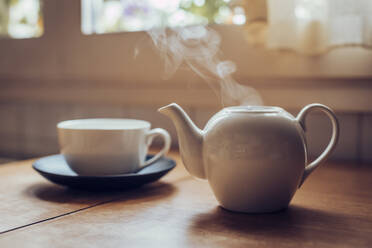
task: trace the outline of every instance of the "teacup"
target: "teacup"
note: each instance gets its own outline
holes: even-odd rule
[[[64,156],[66,161],[72,170],[81,175],[106,175],[130,173],[138,171],[143,167],[155,162],[168,152],[171,142],[170,136],[166,130],[160,128],[150,129],[151,125],[148,121],[129,119],[118,119],[101,118],[97,119],[83,119],[63,121],[57,124],[60,151]],[[150,159],[146,161],[146,155],[154,137],[161,136],[164,141],[163,149]]]

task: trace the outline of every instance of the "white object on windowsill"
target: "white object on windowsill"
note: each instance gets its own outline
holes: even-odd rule
[[[368,0],[285,0],[279,1],[275,0],[267,0],[268,21],[266,42],[267,48],[282,49],[292,49],[298,52],[311,55],[324,53],[330,48],[343,45],[356,45],[368,47],[372,47],[372,1]]]

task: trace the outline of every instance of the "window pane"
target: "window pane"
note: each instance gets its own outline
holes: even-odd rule
[[[41,6],[40,0],[0,0],[0,37],[23,38],[27,38],[38,37],[42,35],[43,31],[43,24],[41,14]]]
[[[244,8],[238,5],[230,3],[230,0],[82,0],[82,30],[85,34],[118,32],[123,31],[139,31],[162,27],[176,27],[199,24],[217,23],[218,24],[232,24],[241,25],[245,23],[246,19]]]

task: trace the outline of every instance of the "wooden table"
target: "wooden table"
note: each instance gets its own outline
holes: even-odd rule
[[[196,180],[187,174],[176,151],[169,155],[179,163],[174,170],[158,182],[128,192],[92,193],[68,189],[50,183],[35,172],[31,167],[32,160],[11,163],[0,166],[0,247],[297,247],[372,247],[372,166],[359,166],[351,164],[326,164],[313,173],[303,186],[296,194],[289,208],[282,212],[267,214],[240,214],[227,211],[219,207],[206,181]]]

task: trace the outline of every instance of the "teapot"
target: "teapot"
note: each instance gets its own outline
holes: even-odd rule
[[[339,133],[339,124],[333,111],[327,106],[320,104],[310,104],[303,108],[296,117],[279,107],[261,106],[235,106],[222,109],[209,120],[203,130],[199,129],[179,105],[173,103],[157,110],[171,118],[176,128],[179,141],[179,148],[183,163],[190,174],[198,178],[207,179],[218,202],[223,208],[233,211],[251,213],[274,212],[287,207],[296,191],[303,183],[307,177],[327,159],[337,144]],[[321,155],[312,162],[308,163],[307,147],[305,133],[306,129],[305,122],[306,117],[312,110],[319,110],[323,112],[330,118],[332,125],[332,134],[329,144]]]

